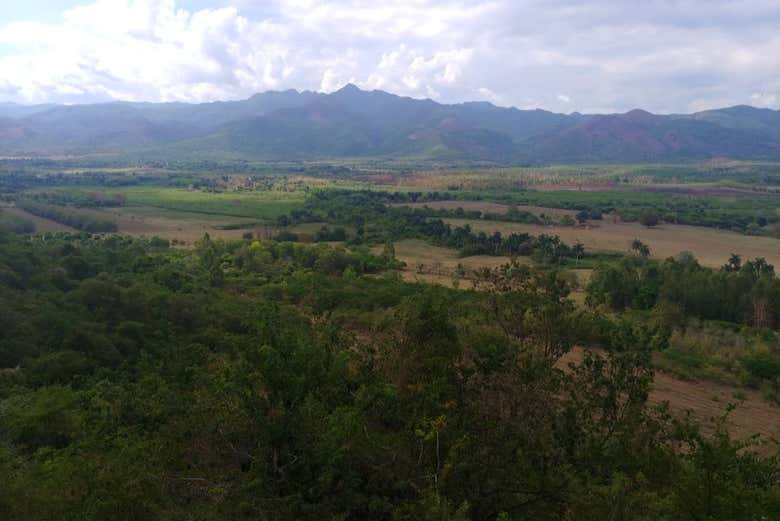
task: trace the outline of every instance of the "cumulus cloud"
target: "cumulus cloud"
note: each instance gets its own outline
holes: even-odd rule
[[[360,86],[446,102],[481,100],[524,108],[540,107],[558,111],[609,112],[641,107],[658,112],[684,112],[741,103],[780,108],[780,4],[775,0],[647,0],[640,3],[609,0],[282,0],[214,0],[210,3],[204,0],[85,0],[83,4],[64,12],[57,24],[24,19],[0,26],[0,99],[21,102],[89,102],[116,99],[162,101],[203,101],[244,98],[259,91],[293,88],[331,92],[349,81]]]

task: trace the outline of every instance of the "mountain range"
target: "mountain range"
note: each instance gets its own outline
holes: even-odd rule
[[[207,159],[236,158],[251,160],[289,160],[382,157],[492,161],[507,164],[529,163],[534,164],[589,162],[683,162],[720,158],[750,160],[780,160],[780,111],[742,106],[685,114],[659,115],[636,109],[622,114],[588,115],[500,107],[482,101],[448,105],[400,96],[381,91],[364,91],[351,84],[331,94],[292,90],[257,94],[246,100],[196,104],[119,102],[85,105],[19,105],[0,102],[0,155],[111,154]]]

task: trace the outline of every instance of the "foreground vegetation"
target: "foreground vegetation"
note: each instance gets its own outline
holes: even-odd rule
[[[393,258],[318,246],[256,241],[218,242],[205,238],[192,250],[170,250],[165,242],[66,234],[29,240],[3,235],[0,255],[1,344],[0,415],[4,428],[0,436],[0,511],[5,519],[594,519],[769,519],[780,515],[777,463],[730,439],[721,427],[709,435],[647,404],[651,354],[666,347],[668,336],[658,329],[577,310],[566,298],[568,289],[558,276],[516,265],[483,273],[482,292],[464,292],[404,283],[392,276]],[[562,369],[556,362],[576,344],[597,347],[578,365]]]

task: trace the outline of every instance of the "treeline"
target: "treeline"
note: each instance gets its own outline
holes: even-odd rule
[[[407,521],[603,520],[776,519],[780,513],[779,462],[731,439],[720,422],[705,431],[646,402],[652,381],[651,355],[667,343],[662,331],[582,311],[566,300],[568,289],[556,274],[514,265],[482,274],[480,293],[404,283],[396,275],[375,273],[391,265],[389,259],[325,246],[249,240],[226,242],[204,238],[192,249],[169,249],[162,243],[115,236],[57,234],[31,240],[0,233],[0,518],[10,520],[151,521],[164,519],[308,521],[321,519]],[[575,345],[601,347],[565,371],[559,369],[561,357]]]
[[[589,302],[596,304],[602,303],[618,310],[627,308],[650,309],[660,304],[672,304],[679,307],[680,315],[745,324],[754,327],[780,330],[780,280],[775,276],[774,267],[761,258],[744,262],[738,255],[733,255],[728,264],[717,270],[701,266],[692,255],[684,254],[661,262],[637,257],[629,257],[616,264],[603,265],[595,269],[587,289]]]
[[[39,202],[27,198],[16,201],[16,206],[35,215],[53,220],[79,230],[96,233],[103,232],[116,232],[118,228],[116,222],[106,219],[101,219],[82,211],[65,206],[52,205]]]
[[[31,200],[45,204],[64,206],[70,205],[78,207],[117,207],[124,206],[127,200],[125,195],[120,193],[110,193],[98,191],[58,190],[59,191],[35,192],[29,192],[24,195],[24,199]]]
[[[648,191],[562,192],[544,192],[525,191],[506,194],[495,194],[491,199],[505,204],[536,205],[585,212],[595,216],[604,215],[626,222],[639,222],[643,214],[655,214],[661,222],[717,228],[752,234],[773,234],[773,228],[780,220],[776,212],[775,198],[766,196],[740,197],[726,202],[721,198],[706,194],[683,194]]]
[[[601,219],[605,214],[626,222],[638,222],[643,214],[654,214],[664,222],[726,229],[754,234],[770,234],[772,227],[780,221],[773,198],[764,196],[756,198],[741,198],[728,202],[710,195],[631,191],[581,192],[575,191],[553,192],[522,190],[509,193],[482,193],[472,192],[455,194],[444,192],[387,192],[379,191],[367,192],[372,199],[396,204],[428,202],[457,199],[467,201],[487,200],[508,205],[532,205],[576,211],[589,219]],[[525,222],[532,223],[535,216],[528,217],[523,210],[509,215],[463,210],[462,217]],[[454,210],[430,210],[440,212],[442,217],[451,217]]]
[[[443,208],[419,207],[413,207],[417,212],[424,213],[430,217],[447,218],[453,218],[494,221],[526,223],[524,224],[544,224],[552,221],[549,219],[543,219],[530,212],[518,209],[510,206],[507,212],[503,213],[491,212],[485,212],[478,210],[467,210],[461,207],[453,208]]]
[[[525,233],[514,233],[503,236],[499,231],[492,234],[476,232],[468,225],[454,227],[441,219],[431,217],[432,211],[427,208],[414,208],[403,206],[388,206],[386,194],[372,191],[327,190],[313,193],[304,206],[279,219],[279,224],[286,225],[295,223],[327,221],[355,231],[347,238],[350,244],[380,244],[407,238],[421,238],[441,246],[457,249],[462,256],[479,255],[510,256],[521,255],[534,255],[540,262],[561,263],[569,259],[581,259],[586,254],[581,244],[570,246],[562,242],[559,237],[544,235],[533,237]],[[391,196],[390,200],[398,199],[398,196]]]

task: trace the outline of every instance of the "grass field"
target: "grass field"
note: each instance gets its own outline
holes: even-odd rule
[[[750,236],[709,228],[664,224],[649,229],[637,223],[614,223],[606,219],[602,221],[595,221],[588,227],[530,225],[526,224],[462,219],[446,219],[449,223],[460,226],[468,224],[475,230],[490,233],[498,231],[505,235],[514,232],[536,235],[544,233],[560,236],[563,241],[572,244],[578,241],[585,245],[586,249],[593,251],[628,251],[632,240],[636,238],[647,244],[651,250],[651,255],[656,258],[665,258],[687,251],[693,253],[702,265],[718,267],[724,264],[733,252],[747,258],[764,257],[772,264],[780,267],[780,240],[774,238]]]
[[[217,193],[183,189],[151,187],[132,187],[116,191],[125,195],[129,206],[145,206],[191,213],[249,218],[259,220],[271,220],[288,213],[303,204],[306,192],[258,191],[234,192],[223,192]]]
[[[148,237],[157,236],[171,240],[175,239],[184,243],[190,243],[201,238],[207,232],[212,238],[231,239],[240,239],[247,231],[258,237],[268,237],[272,232],[273,227],[245,218],[169,210],[143,206],[129,206],[117,208],[90,210],[92,212],[110,219],[117,223],[119,233]],[[222,226],[241,225],[239,229],[223,229]]]

